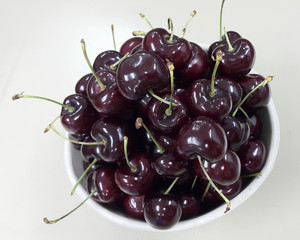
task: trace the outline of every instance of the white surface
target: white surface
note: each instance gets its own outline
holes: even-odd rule
[[[299,24],[300,4],[299,0],[276,1],[266,0],[262,1],[256,0],[250,1],[226,0],[223,23],[227,30],[234,30],[250,40],[255,46],[257,53],[255,68],[260,74],[276,76],[271,84],[273,98],[279,115],[281,130],[281,140],[279,153],[276,164],[271,174],[258,191],[243,205],[219,219],[197,228],[173,233],[154,233],[130,230],[105,220],[88,207],[84,206],[70,217],[54,225],[47,225],[41,220],[46,216],[52,219],[62,215],[80,202],[79,196],[70,197],[69,193],[72,187],[65,172],[63,160],[63,141],[51,132],[44,134],[42,130],[59,114],[60,108],[50,103],[28,99],[12,102],[11,95],[23,91],[29,94],[42,95],[60,100],[74,91],[74,83],[89,70],[82,55],[80,43],[81,38],[85,39],[89,56],[92,60],[100,51],[113,48],[110,29],[110,24],[114,23],[118,46],[131,35],[132,30],[148,30],[148,25],[138,16],[139,11],[145,14],[154,26],[167,26],[167,18],[172,17],[176,33],[180,33],[190,12],[195,9],[198,13],[191,23],[187,31],[186,38],[195,42],[212,42],[218,39],[218,15],[221,0],[217,1],[202,0],[172,1],[116,1],[88,0],[84,1],[0,0],[0,107],[1,111],[0,126],[1,165],[0,170],[1,185],[0,200],[0,239],[10,240],[63,239],[132,239],[222,239],[298,239],[300,234],[299,223],[300,182],[299,113],[300,100],[298,92],[300,87],[299,74]]]

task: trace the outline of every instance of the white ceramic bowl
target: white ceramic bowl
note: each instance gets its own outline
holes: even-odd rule
[[[252,182],[237,196],[231,200],[231,211],[247,200],[261,185],[269,175],[275,163],[280,141],[280,130],[278,117],[272,98],[268,106],[258,111],[258,115],[261,117],[263,124],[262,135],[262,139],[265,144],[267,151],[267,159],[264,167],[261,172],[263,176],[254,178]],[[146,222],[134,219],[122,213],[104,207],[91,199],[89,199],[86,203],[98,214],[107,219],[128,228],[151,231],[158,231],[149,226]],[[78,152],[72,147],[70,142],[66,141],[65,144],[65,164],[67,172],[72,184],[74,186],[83,171],[82,161]],[[224,215],[225,205],[222,205],[217,208],[207,213],[189,220],[181,221],[172,228],[166,231],[176,231],[191,228],[202,224],[207,223]],[[83,201],[88,195],[81,184],[76,191],[76,192]]]

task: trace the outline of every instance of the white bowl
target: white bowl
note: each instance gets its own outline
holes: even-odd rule
[[[263,176],[254,178],[252,182],[237,196],[231,200],[231,211],[235,209],[249,198],[261,185],[266,179],[270,173],[275,163],[280,141],[280,130],[278,117],[272,98],[267,106],[257,112],[263,122],[262,139],[265,144],[267,151],[267,157],[265,165],[261,172]],[[134,219],[123,213],[107,208],[91,199],[90,199],[85,203],[88,205],[98,214],[107,219],[113,222],[129,228],[150,231],[159,231],[151,227],[145,222]],[[76,183],[83,171],[82,162],[80,155],[72,146],[70,142],[66,141],[64,150],[65,154],[65,164],[68,175],[73,186]],[[187,229],[207,223],[224,215],[225,205],[222,205],[217,208],[209,212],[189,220],[180,221],[172,228],[166,231],[175,231]],[[88,195],[86,191],[81,184],[76,191],[76,192],[83,201]]]

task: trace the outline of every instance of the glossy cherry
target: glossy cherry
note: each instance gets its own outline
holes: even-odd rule
[[[204,77],[208,70],[208,67],[207,56],[205,52],[198,44],[191,42],[192,52],[192,54],[189,60],[189,61],[184,68],[178,71],[176,71],[176,77],[175,75],[176,83],[182,86],[187,86],[192,82],[196,80]]]
[[[180,220],[182,213],[182,207],[177,197],[169,195],[157,195],[159,196],[145,197],[144,217],[147,223],[151,225],[153,228],[160,229],[168,229],[172,227]]]
[[[121,161],[125,159],[123,148],[123,140],[124,136],[128,136],[131,140],[128,145],[128,152],[129,154],[133,151],[135,139],[132,135],[132,130],[128,124],[119,120],[106,118],[104,119],[100,119],[95,122],[91,130],[91,135],[96,142],[104,141],[105,143],[104,145],[100,145],[100,154],[103,160],[107,162],[116,162]]]
[[[75,92],[78,94],[80,94],[84,96],[88,97],[87,95],[87,91],[86,91],[88,83],[93,76],[93,75],[94,74],[90,73],[85,75],[79,79],[75,86]]]
[[[176,132],[185,124],[188,119],[188,111],[184,103],[180,98],[175,95],[173,97],[173,103],[177,105],[178,106],[173,106],[171,109],[171,114],[167,114],[166,111],[169,107],[170,106],[154,98],[149,102],[148,107],[148,117],[151,124],[160,131],[162,132],[169,133]],[[171,95],[170,94],[166,94],[162,96],[163,99],[168,101],[170,99]]]
[[[228,146],[233,150],[235,151],[236,150],[249,139],[250,135],[250,126],[248,122],[249,121],[241,121],[237,118],[229,115],[222,120],[221,124],[226,134],[228,142]]]
[[[260,87],[250,95],[244,103],[243,102],[242,108],[246,110],[252,110],[259,107],[265,106],[269,103],[271,96],[270,90],[268,84],[264,86]],[[240,84],[243,90],[243,97],[252,90],[258,85],[264,81],[265,79],[262,75],[256,74],[249,74],[241,79]]]
[[[240,77],[244,76],[250,72],[254,64],[255,60],[255,50],[252,44],[248,39],[240,38],[232,42],[232,49],[229,48],[228,44],[219,46],[215,48],[212,54],[214,56],[217,51],[221,50],[223,54],[222,56],[222,60],[220,63],[218,70],[219,74],[230,77]]]
[[[129,162],[131,166],[129,166],[125,163],[116,170],[115,176],[115,180],[119,188],[125,193],[129,195],[141,195],[145,193],[151,185],[154,175],[154,171],[151,165],[151,159],[147,154],[141,153],[134,156],[134,157],[130,158]]]
[[[124,208],[126,211],[128,213],[135,218],[142,219],[144,219],[144,201],[145,195],[136,196],[130,195],[129,195],[125,197],[123,203]]]
[[[104,162],[101,157],[100,152],[100,145],[81,145],[80,152],[82,159],[87,163],[91,163],[96,159],[97,159],[99,163]],[[90,136],[83,142],[95,142],[95,140]]]
[[[149,31],[145,36],[142,45],[143,49],[147,51],[153,52],[159,55],[163,59],[167,59],[171,61],[174,65],[177,70],[184,68],[187,64],[192,54],[192,48],[190,43],[186,40],[178,37],[174,35],[170,40],[171,34],[164,29],[160,28],[156,28]]]
[[[192,113],[196,116],[204,116],[212,118],[219,121],[226,117],[230,112],[232,108],[232,102],[231,97],[227,91],[215,84],[214,90],[215,96],[212,97],[210,94],[211,90],[211,81],[206,79],[201,79],[195,81],[191,84],[187,90],[186,95],[186,99],[187,105]]]
[[[182,207],[182,213],[181,220],[188,219],[190,219],[198,215],[201,211],[203,207],[199,199],[193,194],[189,192],[182,192],[184,193],[180,193],[179,198],[180,203]]]
[[[264,144],[261,140],[253,138],[250,138],[247,143],[240,147],[237,153],[241,161],[241,164],[242,174],[246,175],[249,174],[259,173],[262,169],[265,163],[266,159],[266,148]]]
[[[224,157],[220,161],[213,163],[210,162],[204,159],[202,159],[203,165],[207,173],[214,183],[217,183],[225,186],[230,185],[237,181],[240,176],[241,172],[241,163],[239,158],[237,154],[233,151],[228,149]],[[198,160],[195,160],[194,165],[194,169],[196,173],[200,178],[205,179],[207,180]]]
[[[137,46],[141,45],[141,44],[143,40],[143,38],[139,37],[133,37],[129,39],[124,42],[120,48],[120,52],[123,56],[124,55],[128,53],[131,53],[133,49]]]
[[[95,110],[87,98],[80,94],[72,94],[65,98],[63,102],[65,105],[73,108],[73,111],[70,112],[70,110],[62,106],[60,117],[61,115],[61,122],[64,127],[68,133],[78,135],[89,133],[93,124],[97,120],[97,115]]]
[[[156,54],[144,51],[141,51],[130,56],[123,60],[119,65],[117,71],[117,81],[118,87],[123,96],[131,100],[137,100],[141,98],[145,95],[148,90],[153,89],[161,89],[168,85],[170,81],[169,78],[169,71],[163,59]]]
[[[238,105],[241,100],[243,95],[243,91],[242,88],[239,83],[235,80],[231,78],[225,77],[216,77],[215,80],[215,84],[224,89],[230,94],[232,101],[232,109],[234,109]]]
[[[108,50],[108,51],[101,52],[96,58],[93,64],[93,67],[96,72],[102,70],[110,71],[114,72],[116,70],[111,68],[111,66],[117,62],[122,58],[122,54],[116,51],[112,50]]]
[[[212,162],[216,162],[222,159],[226,153],[227,147],[227,140],[226,135],[222,127],[217,123],[210,118],[199,116],[188,121],[179,132],[176,139],[175,149],[179,155],[187,159],[195,159],[199,155]]]

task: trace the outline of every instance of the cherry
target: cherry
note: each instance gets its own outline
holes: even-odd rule
[[[167,151],[153,160],[152,165],[158,175],[162,176],[171,177],[179,177],[187,173],[190,173],[188,172],[189,168],[188,161],[177,156],[175,152],[173,151]]]
[[[124,209],[132,216],[139,219],[144,219],[144,201],[145,195],[136,196],[130,195],[129,195],[125,197],[123,203]]]
[[[151,225],[153,228],[160,229],[168,229],[175,225],[180,219],[182,214],[182,207],[177,197],[170,195],[157,195],[159,196],[145,197],[144,202],[145,202],[144,211],[144,217],[147,223]]]
[[[238,195],[241,192],[242,188],[242,182],[241,178],[238,178],[238,180],[232,184],[231,185],[223,186],[225,185],[216,184],[216,185],[221,193],[227,198],[231,200],[232,199]],[[215,206],[223,201],[222,197],[220,195],[214,188],[210,186],[208,191],[203,197],[203,201],[205,205]],[[206,186],[208,184],[207,180],[206,182]]]
[[[266,149],[264,144],[261,140],[253,138],[252,138],[248,140],[248,142],[241,146],[237,152],[238,155],[241,161],[241,170],[243,175],[258,173],[261,171],[265,163],[266,159]]]
[[[221,124],[226,134],[229,147],[233,150],[235,151],[250,138],[250,127],[248,121],[241,121],[239,120],[235,117],[230,116],[226,116],[222,121]]]
[[[243,109],[248,110],[252,110],[259,107],[266,106],[269,102],[271,97],[270,96],[270,90],[268,84],[265,85],[261,87],[260,87],[253,92],[251,94],[242,105]],[[258,85],[263,83],[263,82],[267,79],[262,76],[258,74],[249,74],[241,79],[240,84],[243,90],[243,97],[244,97],[250,92],[255,89]]]
[[[215,96],[211,98],[211,82],[206,79],[201,79],[195,81],[191,84],[187,90],[186,95],[186,99],[187,105],[192,113],[196,116],[206,116],[214,119],[217,121],[219,121],[226,117],[230,112],[232,108],[232,102],[231,97],[227,91],[217,85],[214,86],[214,92]]]
[[[204,77],[207,72],[208,69],[207,56],[205,52],[198,44],[191,42],[191,46],[192,54],[189,60],[189,61],[185,67],[179,71],[176,71],[176,83],[177,83],[181,86],[187,86],[192,82],[196,80]]]
[[[143,38],[139,37],[133,37],[125,41],[122,45],[120,49],[120,53],[123,55],[125,55],[127,53],[131,53],[134,48],[140,45],[141,45],[141,44],[143,40]]]
[[[110,50],[102,52],[96,57],[96,58],[93,64],[93,67],[96,72],[101,70],[112,71],[114,72],[117,69],[112,68],[111,66],[117,62],[122,58],[122,54],[114,50]]]
[[[154,98],[149,102],[148,107],[148,117],[152,125],[156,127],[159,130],[163,132],[169,133],[178,131],[185,123],[188,119],[188,112],[183,101],[181,101],[181,99],[175,95],[172,100],[174,104],[178,105],[171,108],[171,113],[166,112],[166,111],[169,107],[169,106],[162,102]],[[171,94],[166,94],[162,96],[163,99],[168,100],[171,98]]]
[[[230,94],[232,101],[232,108],[238,107],[237,106],[241,100],[243,95],[243,91],[242,88],[239,83],[232,79],[233,78],[223,77],[216,77],[215,80],[215,84],[224,89]]]
[[[128,125],[128,124],[119,120],[106,118],[104,119],[100,119],[96,121],[92,127],[91,131],[91,135],[95,141],[103,141],[106,143],[100,146],[100,155],[104,161],[114,163],[125,159],[123,148],[123,140],[124,136],[128,136],[131,140],[128,145],[128,152],[130,155],[133,150],[135,141],[132,135],[132,129]]]
[[[90,73],[85,75],[81,78],[80,78],[76,84],[75,88],[75,92],[78,94],[84,95],[84,96],[88,97],[87,95],[86,88],[87,90],[87,85],[90,80],[93,76],[93,75],[94,74]]]
[[[64,105],[69,106],[73,108],[73,111],[70,112],[70,110],[64,107],[62,107],[61,112],[61,120],[62,124],[68,133],[72,134],[81,135],[89,132],[93,124],[96,120],[97,119],[97,115],[95,110],[88,100],[87,98],[82,95],[78,94],[72,94],[65,98],[63,102]]]
[[[225,186],[230,185],[237,181],[240,176],[241,170],[241,165],[240,160],[237,154],[233,151],[228,149],[224,157],[224,158],[217,162],[213,163],[210,162],[204,159],[202,159],[203,165],[207,173],[210,177],[213,182],[216,183],[220,184]],[[195,160],[194,165],[194,169],[197,175],[201,178],[206,179],[206,177],[202,169],[198,160]]]
[[[255,60],[255,50],[253,44],[248,40],[243,38],[239,38],[232,43],[232,46],[227,44],[216,47],[212,53],[213,57],[217,51],[222,51],[222,60],[219,66],[219,74],[230,77],[240,77],[244,76],[250,72],[254,64]]]
[[[94,184],[97,190],[98,196],[99,201],[105,203],[111,203],[119,201],[120,199],[123,195],[115,182],[114,177],[115,173],[115,169],[107,167],[100,167],[95,170],[93,174],[93,178]]]
[[[177,153],[185,158],[190,159],[195,159],[197,155],[199,155],[212,162],[216,162],[222,159],[226,153],[227,147],[227,140],[226,135],[222,127],[217,123],[210,118],[202,116],[199,116],[188,121],[179,132],[177,136],[175,147]]]
[[[253,137],[258,138],[260,134],[262,127],[262,122],[260,118],[257,114],[251,114],[253,115],[249,116],[250,124],[250,136]]]
[[[117,72],[117,81],[118,87],[123,96],[131,100],[137,100],[141,98],[145,95],[148,90],[153,89],[159,88],[161,89],[168,85],[169,81],[169,72],[167,67],[163,59],[154,53],[144,51],[140,51],[128,57],[121,62],[118,67]]]
[[[192,54],[192,48],[190,44],[187,40],[178,37],[172,34],[170,34],[164,29],[160,28],[156,28],[149,31],[145,36],[142,45],[144,50],[156,53],[164,59],[170,60],[174,65],[177,70],[184,68],[187,64]]]
[[[93,162],[96,158],[99,162],[104,162],[101,157],[100,152],[100,145],[81,145],[80,152],[81,156],[83,161],[89,164]],[[95,141],[90,135],[86,140],[85,138],[85,142],[95,142]]]
[[[190,193],[181,193],[179,197],[179,201],[182,207],[182,213],[181,220],[188,219],[189,219],[198,215],[202,209],[202,205],[199,200],[194,194]]]
[[[82,145],[77,143],[72,142],[72,141],[79,142],[84,142],[90,135],[89,133],[85,133],[83,134],[68,134],[68,136],[71,141],[72,146],[76,149],[79,150],[80,150],[80,149]]]

